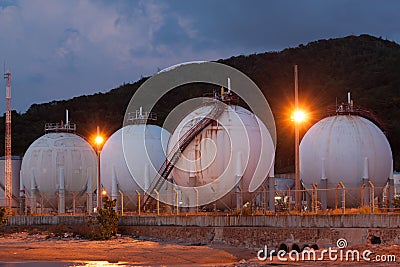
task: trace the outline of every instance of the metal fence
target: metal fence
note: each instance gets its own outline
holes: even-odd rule
[[[310,188],[300,190],[302,196],[300,206],[294,201],[296,191],[289,187],[285,190],[267,190],[267,186],[262,186],[259,190],[253,193],[240,192],[231,194],[229,198],[226,197],[216,202],[201,206],[197,206],[189,208],[181,206],[178,194],[169,196],[175,205],[168,205],[156,200],[144,210],[140,206],[146,195],[137,191],[133,194],[124,194],[120,189],[118,195],[109,197],[117,200],[116,211],[121,215],[146,215],[150,216],[180,214],[198,215],[213,214],[248,215],[277,214],[361,214],[392,213],[400,212],[400,203],[389,186],[381,187],[376,187],[371,183],[365,184],[358,188],[348,187],[343,183],[339,183],[335,188],[324,189],[314,185]],[[97,206],[101,207],[102,203],[96,204],[96,195],[85,193],[77,194],[66,192],[62,198],[59,194],[48,195],[42,193],[32,196],[27,194],[23,197],[14,199],[12,214],[19,215],[74,215],[87,215],[97,211]],[[6,203],[4,198],[0,198],[0,207]]]

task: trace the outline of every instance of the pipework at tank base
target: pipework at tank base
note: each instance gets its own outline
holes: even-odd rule
[[[256,192],[252,193],[236,191],[228,198],[207,205],[188,207],[183,207],[182,197],[177,190],[164,191],[173,201],[174,205],[168,205],[161,202],[154,201],[154,205],[148,207],[144,210],[138,206],[138,199],[143,200],[145,194],[141,191],[134,194],[125,194],[120,191],[113,196],[117,201],[116,211],[122,216],[132,216],[159,215],[204,215],[211,214],[244,215],[299,214],[310,215],[349,214],[400,213],[400,199],[392,178],[384,187],[377,187],[370,181],[365,180],[364,184],[357,188],[349,186],[342,182],[338,183],[335,187],[324,188],[316,184],[310,189],[305,188],[301,189],[301,211],[294,210],[294,197],[296,192],[293,179],[284,178],[269,178]],[[96,204],[96,194],[77,194],[65,191],[63,197],[58,194],[50,195],[41,193],[35,194],[27,194],[15,200],[13,208],[13,215],[72,215],[88,215],[94,212],[93,208]],[[333,206],[325,207],[327,198],[333,198]],[[268,183],[276,185],[271,191],[268,187]],[[348,201],[360,203],[355,206],[349,205]],[[0,207],[4,202],[4,198],[0,198]],[[244,199],[250,199],[244,203],[239,201]],[[53,206],[49,207],[50,202]],[[219,207],[227,207],[222,209]]]

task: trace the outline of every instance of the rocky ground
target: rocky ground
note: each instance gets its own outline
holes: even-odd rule
[[[107,241],[92,241],[75,236],[70,233],[65,233],[61,235],[56,235],[52,233],[42,232],[33,233],[23,232],[5,234],[0,237],[0,261],[64,261],[71,262],[94,261],[123,262],[131,263],[137,265],[145,265],[157,266],[161,265],[170,266],[222,266],[230,265],[239,261],[241,256],[250,257],[248,250],[235,248],[230,252],[228,248],[223,247],[215,248],[198,244],[187,245],[170,243],[153,240],[144,240],[127,236],[120,236]]]
[[[354,265],[374,266],[391,265],[400,262],[400,246],[394,245],[390,246],[376,245],[360,245],[347,248],[343,250],[343,260],[340,259],[340,252],[332,254],[338,257],[336,261],[330,260],[328,253],[323,254],[324,261],[315,260],[292,261],[286,254],[285,258],[289,260],[284,262],[274,256],[271,261],[269,257],[263,262],[256,258],[258,250],[226,246],[222,244],[215,244],[208,246],[200,244],[185,244],[153,239],[145,239],[128,236],[120,236],[107,241],[91,241],[67,232],[54,234],[46,231],[25,231],[14,233],[3,233],[0,237],[0,262],[11,261],[59,261],[72,262],[107,261],[113,263],[126,263],[143,266],[260,266],[283,265],[310,265],[319,266]],[[354,260],[346,260],[346,253],[348,249],[360,251],[360,261]],[[368,261],[362,260],[362,252],[369,249],[371,253],[367,256],[372,260]],[[377,255],[385,257],[386,261],[377,262]],[[323,248],[315,251],[317,258],[321,255]]]

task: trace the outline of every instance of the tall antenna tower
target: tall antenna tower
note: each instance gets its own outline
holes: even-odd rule
[[[6,80],[6,118],[5,141],[5,195],[6,207],[8,207],[10,213],[12,210],[12,169],[11,146],[11,74],[9,70],[3,75]]]

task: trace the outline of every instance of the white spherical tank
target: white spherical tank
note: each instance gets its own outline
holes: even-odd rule
[[[323,119],[311,127],[307,132],[303,138],[300,145],[300,175],[302,180],[306,187],[311,188],[312,184],[318,184],[319,189],[325,183],[327,188],[334,189],[340,181],[346,186],[346,207],[358,207],[361,203],[361,187],[363,182],[370,181],[378,188],[382,189],[390,175],[392,170],[392,154],[390,146],[387,139],[381,130],[373,123],[367,119],[356,115],[337,115],[329,117]],[[335,190],[328,190],[327,201],[327,207],[335,207]],[[365,195],[369,195],[367,189]]]
[[[129,207],[124,207],[125,210],[132,209],[136,210],[137,206],[137,194],[135,190],[138,190],[143,195],[143,190],[148,189],[157,172],[165,160],[165,152],[170,135],[169,132],[158,126],[146,124],[135,124],[131,125],[127,125],[117,131],[108,139],[103,147],[101,154],[101,172],[102,184],[109,195],[114,199],[118,200],[118,208],[120,208],[121,193],[129,197]]]
[[[44,198],[44,207],[63,213],[68,209],[72,207],[73,195],[85,195],[86,192],[93,193],[96,187],[97,167],[97,157],[95,152],[89,143],[77,135],[70,133],[59,132],[55,133],[48,133],[34,141],[29,147],[24,156],[22,161],[21,172],[21,178],[25,191],[30,198],[36,197],[36,202],[41,203],[40,198]],[[58,200],[65,197],[65,202]],[[87,199],[84,197],[79,199]]]
[[[256,190],[267,177],[274,161],[275,149],[271,136],[264,124],[251,112],[239,106],[225,106],[223,113],[214,121],[204,129],[194,138],[183,152],[171,174],[176,182],[180,187],[196,188],[199,205],[212,203],[216,201],[219,209],[235,208],[249,200],[250,193]],[[213,106],[205,106],[197,109],[185,117],[175,129],[168,146],[169,151],[178,142],[179,138],[192,129],[196,122],[208,115]],[[186,199],[182,196],[182,206],[193,206],[196,196],[192,195]],[[239,195],[242,200],[237,200]]]

